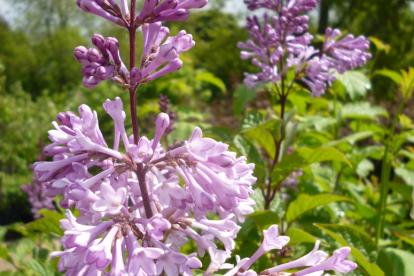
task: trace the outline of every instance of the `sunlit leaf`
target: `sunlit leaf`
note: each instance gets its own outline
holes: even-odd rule
[[[352,70],[350,71],[346,71],[345,73],[341,74],[337,74],[335,75],[338,81],[339,81],[343,84],[351,99],[353,99],[358,95],[363,97],[366,93],[367,89],[371,89],[371,85],[369,79],[362,73],[358,71]]]
[[[414,271],[414,254],[411,253],[400,249],[392,248],[387,248],[385,250],[390,259],[393,264],[394,268],[393,275],[398,276],[412,276]]]
[[[314,195],[300,194],[295,200],[290,203],[287,209],[286,216],[286,222],[290,223],[297,219],[302,215],[307,212],[319,206],[325,205],[332,202],[345,201],[352,201],[348,198],[331,194],[324,194]]]
[[[207,72],[203,72],[196,75],[195,78],[197,80],[209,83],[215,86],[221,90],[224,94],[226,91],[226,87],[223,81],[212,74],[213,73]]]
[[[289,155],[284,156],[282,160],[275,165],[273,170],[271,174],[272,180],[271,186],[276,186],[278,184],[293,172],[301,168],[303,168],[311,164],[326,161],[336,161],[343,162],[347,164],[352,167],[348,160],[347,160],[343,154],[334,148],[325,147],[321,147],[316,149],[302,148],[296,149]]]

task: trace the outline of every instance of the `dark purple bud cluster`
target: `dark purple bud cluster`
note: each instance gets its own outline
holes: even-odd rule
[[[175,112],[174,111],[169,109],[170,99],[169,101],[168,97],[161,94],[159,96],[160,100],[158,101],[159,105],[160,112],[166,113],[169,115],[170,121],[169,127],[165,130],[165,135],[167,135],[176,129],[175,125],[174,127],[173,125],[176,118]]]
[[[107,79],[111,79],[119,83],[123,82],[118,76],[125,76],[128,72],[119,55],[119,44],[116,38],[108,37],[106,40],[102,35],[95,34],[92,38],[92,42],[99,50],[99,51],[95,48],[88,49],[83,46],[79,46],[75,48],[74,55],[78,62],[85,64],[82,68],[81,71],[84,76],[82,83],[87,88],[94,88],[101,82]]]

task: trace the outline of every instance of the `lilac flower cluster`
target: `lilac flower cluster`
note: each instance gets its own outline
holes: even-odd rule
[[[337,40],[341,33],[338,29],[327,28],[324,42],[321,50],[317,50],[310,45],[313,38],[311,34],[307,32],[309,17],[302,14],[315,8],[318,0],[290,0],[286,2],[277,0],[244,0],[250,10],[265,8],[275,11],[277,15],[270,18],[266,13],[263,15],[264,21],[262,25],[256,16],[248,17],[246,27],[250,32],[253,40],[249,40],[245,43],[239,42],[238,47],[243,50],[240,55],[242,59],[253,58],[251,62],[262,70],[258,73],[245,73],[245,82],[249,89],[253,89],[259,84],[269,82],[275,83],[285,76],[288,69],[295,67],[295,80],[300,80],[308,86],[314,96],[320,97],[332,82],[336,80],[334,73],[337,72],[341,74],[348,70],[364,65],[372,56],[364,51],[369,50],[369,41],[362,36],[355,38],[351,34]]]
[[[137,86],[142,83],[148,82],[166,74],[179,70],[182,66],[182,62],[179,58],[179,53],[186,51],[193,47],[196,43],[192,40],[192,36],[184,31],[179,32],[177,36],[167,38],[164,43],[160,46],[161,42],[166,38],[170,30],[159,23],[147,24],[142,27],[144,39],[144,48],[140,68],[132,68],[130,73],[123,63],[119,55],[119,44],[116,38],[111,37],[105,38],[98,34],[93,35],[92,42],[98,49],[94,48],[88,49],[82,45],[75,48],[74,54],[77,61],[84,64],[81,71],[84,76],[82,83],[87,88],[94,88],[101,82],[107,79],[111,79],[119,84],[128,86]],[[163,63],[167,63],[163,68],[155,72]]]
[[[160,5],[160,0],[146,0],[141,11],[135,19],[134,22],[135,26],[140,26],[144,24],[153,23],[163,21],[183,21],[189,18],[189,10],[201,8],[207,4],[208,0],[164,0]],[[129,26],[130,22],[130,12],[127,4],[127,0],[121,0],[121,9],[114,0],[77,0],[77,5],[85,12],[97,15],[121,26]]]
[[[246,163],[246,157],[236,158],[236,153],[227,151],[228,145],[203,137],[200,129],[196,127],[191,137],[183,146],[170,151],[164,150],[159,142],[170,121],[167,114],[161,113],[155,121],[156,131],[152,140],[142,136],[136,146],[133,142],[133,137],[126,134],[124,124],[125,116],[121,99],[117,98],[113,101],[107,100],[103,107],[115,122],[115,145],[109,149],[98,126],[97,114],[85,105],[80,106],[78,116],[71,112],[61,113],[56,117],[58,122],[53,122],[55,129],[49,131],[49,138],[53,143],[45,147],[45,154],[54,158],[51,162],[37,162],[33,167],[46,187],[45,195],[52,197],[63,195],[59,205],[67,210],[66,219],[60,222],[65,234],[61,241],[66,251],[53,253],[51,257],[61,257],[58,270],[67,271],[66,275],[100,275],[111,265],[109,275],[160,275],[163,271],[169,275],[191,275],[191,268],[198,268],[202,265],[195,254],[188,256],[179,253],[179,247],[187,240],[186,235],[197,242],[199,256],[204,256],[206,250],[214,261],[210,270],[215,271],[222,266],[215,266],[230,257],[230,251],[234,249],[234,239],[240,228],[235,220],[244,221],[244,215],[252,213],[254,201],[248,197],[257,178],[252,176],[254,165]],[[137,164],[142,164],[145,172],[145,183],[151,203],[153,217],[147,217],[137,174]],[[221,219],[214,221],[207,218],[207,213],[218,213]],[[76,218],[68,208],[72,206],[79,210],[80,216]],[[215,237],[224,244],[224,250],[218,249],[214,242]],[[102,171],[93,176],[88,170],[98,166]],[[126,152],[118,151],[121,138]]]
[[[37,173],[33,171],[33,182],[20,187],[22,191],[26,193],[28,197],[28,200],[32,207],[31,212],[35,219],[40,218],[40,216],[37,212],[43,208],[46,208],[54,211],[55,207],[53,204],[53,199],[49,198],[44,195],[46,188],[44,184],[39,181],[39,177]],[[30,167],[32,168],[32,164]]]

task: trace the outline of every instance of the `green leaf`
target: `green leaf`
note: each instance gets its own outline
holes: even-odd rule
[[[391,70],[385,69],[381,70],[379,70],[375,71],[375,75],[381,75],[386,77],[390,79],[395,83],[399,85],[401,85],[403,81],[403,77],[397,72]]]
[[[232,137],[234,133],[230,128],[224,127],[209,127],[211,128],[204,129],[203,132],[205,136],[217,138],[215,139],[224,142],[230,142],[232,141]]]
[[[407,185],[414,186],[414,170],[405,168],[406,167],[399,167],[395,169],[395,174],[404,180],[404,181]]]
[[[400,249],[390,248],[386,248],[385,251],[393,264],[394,268],[393,273],[394,276],[411,276],[413,275],[414,267],[414,254],[411,253]]]
[[[356,170],[357,175],[362,178],[366,177],[368,176],[370,172],[374,170],[374,165],[371,161],[367,159],[363,159],[362,161],[358,163]]]
[[[273,159],[276,151],[275,138],[277,139],[280,134],[281,121],[280,119],[272,118],[269,120],[265,119],[266,114],[259,111],[255,110],[247,113],[245,117],[244,117],[240,126],[240,132],[245,134],[257,142],[260,146],[264,148],[269,156]]]
[[[266,113],[257,110],[253,110],[248,112],[247,113],[243,119],[240,126],[240,132],[252,131],[257,129],[258,128],[263,128],[269,130],[273,136],[278,137],[277,133],[280,132],[281,122],[283,122],[279,119],[275,118],[270,118],[268,121],[266,118]]]
[[[324,146],[333,147],[343,143],[347,143],[351,145],[353,145],[358,141],[366,139],[372,137],[374,134],[374,132],[370,131],[362,131],[360,132],[354,133],[350,135],[344,137],[337,140],[331,141],[325,144]]]
[[[252,162],[256,164],[263,165],[263,160],[262,156],[258,153],[256,149],[251,142],[242,136],[240,135],[235,135],[233,139],[233,144],[240,154],[245,156]]]
[[[14,262],[10,255],[9,254],[10,250],[4,247],[0,246],[0,258],[5,260],[12,264],[14,264]]]
[[[372,106],[367,102],[359,102],[357,103],[350,103],[345,105],[340,111],[342,119],[359,119],[376,120],[379,116],[383,116],[388,117],[388,114],[385,109],[379,106]]]
[[[289,236],[290,240],[286,247],[289,247],[296,244],[301,243],[315,243],[317,239],[308,233],[300,229],[294,228],[289,228],[287,232],[284,234],[287,236]]]
[[[312,196],[305,194],[300,194],[297,198],[289,204],[286,214],[286,222],[290,223],[299,218],[303,214],[319,206],[325,205],[332,202],[343,201],[353,201],[348,198],[330,194],[321,194]]]
[[[37,231],[49,233],[55,233],[59,235],[63,235],[65,233],[64,232],[60,227],[59,219],[55,218],[47,217],[49,218],[41,218],[29,223],[26,225],[26,229],[34,231]]]
[[[364,270],[368,276],[384,276],[384,273],[376,263],[378,258],[379,250],[377,245],[371,238],[371,237],[355,229],[348,226],[343,225],[331,224],[313,224],[324,231],[343,246],[349,246],[351,249],[351,254],[355,259],[360,267],[359,268]]]
[[[324,147],[320,147],[313,149],[305,148],[301,148],[297,149],[289,155],[284,156],[282,160],[276,164],[271,174],[272,184],[271,182],[272,187],[277,185],[293,172],[301,168],[303,168],[311,164],[326,161],[338,161],[346,163],[352,167],[350,163],[343,154],[334,148]]]
[[[278,224],[280,223],[280,219],[277,213],[270,210],[262,210],[260,211],[256,211],[252,214],[247,217],[251,218],[254,221],[261,231],[265,230],[270,226],[274,224]]]
[[[389,183],[389,187],[393,190],[398,193],[407,201],[412,205],[413,203],[413,199],[412,195],[413,191],[413,186],[408,185],[394,182],[390,182],[392,183]]]
[[[32,259],[27,261],[23,264],[27,267],[31,268],[35,274],[35,275],[46,276],[54,276],[54,274],[52,270],[48,267],[36,260]]]
[[[391,46],[387,44],[386,44],[382,41],[375,37],[369,37],[368,39],[374,44],[378,51],[380,51],[384,50],[386,54],[388,54],[391,48]]]
[[[366,92],[366,90],[371,88],[371,85],[369,79],[362,73],[361,72],[352,70],[353,71],[346,71],[345,73],[341,74],[336,74],[337,80],[341,82],[344,86],[349,95],[352,100],[358,95],[363,96],[365,96]]]
[[[414,230],[406,231],[399,232],[393,229],[392,232],[398,237],[402,240],[414,246]]]
[[[223,81],[212,74],[213,73],[207,72],[203,72],[196,75],[195,78],[197,80],[209,83],[215,86],[221,90],[224,94],[226,91],[226,87]]]
[[[242,84],[234,91],[234,95],[235,99],[233,104],[233,108],[235,116],[240,116],[247,102],[248,102],[253,99],[254,99],[256,93],[255,90],[250,90],[243,84]]]

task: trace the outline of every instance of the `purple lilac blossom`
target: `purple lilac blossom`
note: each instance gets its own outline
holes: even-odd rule
[[[249,89],[254,89],[258,84],[270,82],[277,83],[281,78],[285,78],[288,69],[295,67],[295,80],[300,80],[309,87],[313,96],[320,97],[335,79],[334,72],[341,74],[348,70],[363,66],[372,55],[365,52],[369,47],[369,41],[362,36],[355,38],[350,34],[341,39],[337,39],[341,33],[338,29],[327,28],[324,42],[321,50],[314,49],[310,44],[313,38],[311,34],[307,32],[309,16],[301,14],[315,8],[318,0],[305,0],[301,1],[295,0],[284,1],[274,0],[244,0],[250,10],[265,8],[274,11],[278,14],[270,18],[266,12],[263,16],[263,23],[255,16],[247,18],[246,28],[251,32],[251,39],[245,43],[239,42],[238,47],[243,50],[240,55],[242,59],[252,58],[252,64],[260,68],[260,73],[245,73],[244,81]]]
[[[133,144],[123,125],[125,119],[122,100],[116,97],[115,101],[106,100],[103,108],[115,121],[118,144],[114,145],[113,149],[109,148],[99,128],[97,114],[85,105],[80,106],[78,116],[71,112],[60,113],[53,124],[55,129],[48,132],[53,146],[45,146],[45,154],[53,157],[53,161],[35,162],[34,169],[46,187],[45,195],[51,197],[62,194],[61,207],[67,209],[66,215],[67,219],[61,220],[61,227],[66,231],[61,241],[66,251],[53,253],[51,257],[60,257],[59,271],[66,271],[66,275],[77,275],[81,273],[102,275],[111,263],[111,271],[117,271],[122,274],[159,275],[164,271],[169,275],[188,274],[191,269],[201,267],[195,253],[188,257],[178,252],[181,242],[177,243],[165,237],[187,236],[196,241],[200,256],[206,252],[223,262],[231,255],[227,253],[235,248],[234,240],[240,228],[235,221],[244,221],[244,216],[253,212],[252,206],[255,202],[248,197],[253,191],[251,187],[257,179],[252,176],[254,165],[246,163],[246,157],[237,158],[235,153],[228,151],[228,145],[209,138],[203,138],[201,129],[196,128],[188,141],[182,146],[167,152],[158,141],[170,124],[169,116],[162,112],[155,121],[156,130],[154,140],[142,136],[137,145]],[[136,175],[137,163],[142,163],[146,172],[145,178],[154,216],[146,219],[141,193]],[[212,221],[207,218],[208,213],[219,213],[220,221]],[[216,238],[224,243],[224,252],[213,243]],[[72,206],[79,210],[80,216],[76,218],[68,208]],[[94,176],[88,171],[97,166],[101,171]],[[124,143],[124,151],[118,150],[121,139]]]
[[[179,58],[179,53],[191,49],[195,44],[191,35],[182,30],[176,37],[168,37],[162,45],[159,45],[169,33],[168,28],[162,27],[160,22],[152,24],[147,24],[142,27],[144,38],[144,49],[140,68],[133,68],[130,73],[121,60],[119,53],[119,44],[116,38],[110,37],[104,39],[100,34],[94,34],[92,38],[92,42],[98,49],[92,48],[88,49],[83,46],[76,47],[74,53],[76,60],[84,65],[80,71],[84,76],[82,82],[83,86],[90,89],[95,88],[98,84],[107,79],[111,79],[119,84],[137,85],[151,81],[164,75],[179,70],[182,66],[182,62]],[[163,63],[168,63],[163,67],[156,71]]]

